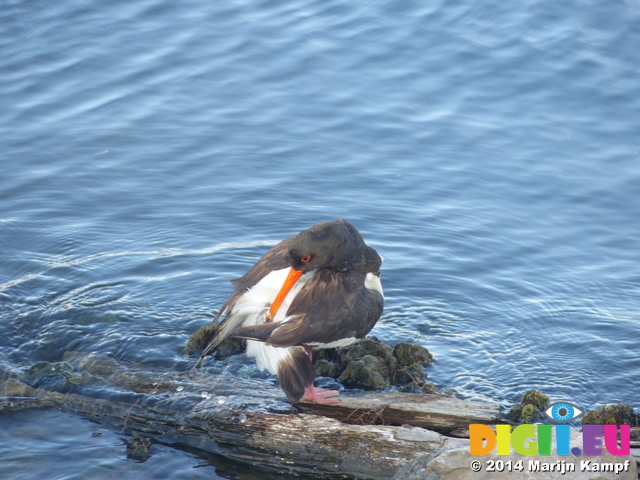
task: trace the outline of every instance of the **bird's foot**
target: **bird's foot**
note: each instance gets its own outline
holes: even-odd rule
[[[339,391],[330,390],[321,388],[317,388],[312,385],[305,389],[302,399],[302,401],[314,401],[318,404],[332,404],[340,402],[337,398],[326,398],[329,397],[335,397],[339,395]]]

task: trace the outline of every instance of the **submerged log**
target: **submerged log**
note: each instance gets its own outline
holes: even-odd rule
[[[301,404],[295,407],[286,402],[284,394],[270,379],[257,379],[235,374],[226,369],[215,371],[198,371],[191,377],[184,375],[165,376],[146,367],[126,366],[105,357],[88,356],[74,358],[70,356],[64,364],[49,370],[65,372],[60,381],[74,379],[71,388],[34,388],[32,379],[14,377],[5,381],[0,394],[24,406],[26,397],[39,399],[36,405],[51,405],[108,423],[167,444],[184,444],[270,470],[324,478],[350,477],[368,479],[390,479],[407,462],[421,455],[461,442],[422,427],[436,428],[442,431],[451,431],[472,423],[494,423],[498,414],[498,406],[437,396],[388,392],[348,394],[341,396],[341,402],[335,405]],[[107,382],[110,389],[96,388]],[[75,375],[68,373],[73,367]]]

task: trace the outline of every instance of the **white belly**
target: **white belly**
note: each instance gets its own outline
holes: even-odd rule
[[[279,348],[266,345],[262,342],[251,340],[247,340],[247,347],[246,351],[247,355],[255,358],[258,368],[262,371],[266,369],[273,374],[277,376],[277,367],[279,362],[284,359],[290,357],[289,348]]]

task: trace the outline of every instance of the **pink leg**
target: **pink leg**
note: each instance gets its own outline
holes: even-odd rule
[[[320,388],[316,388],[312,385],[305,389],[302,401],[314,401],[319,404],[332,404],[340,402],[337,398],[326,398],[329,397],[335,397],[339,395],[338,391],[329,390]]]
[[[339,392],[321,388],[315,388],[313,384],[305,389],[302,399],[302,401],[314,401],[319,404],[332,404],[337,403],[340,401],[335,398],[326,398],[329,397],[334,397],[339,396]],[[313,357],[312,358],[313,347],[305,347],[306,352],[308,355],[311,362]]]

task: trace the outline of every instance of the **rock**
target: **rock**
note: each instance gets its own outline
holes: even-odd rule
[[[440,480],[441,477],[430,468],[431,461],[438,455],[430,454],[422,455],[407,464],[395,474],[392,480]]]
[[[434,361],[433,357],[427,349],[419,345],[406,342],[398,342],[393,349],[393,353],[401,367],[413,365],[417,363],[425,365],[429,365]]]
[[[639,416],[633,412],[633,408],[627,404],[619,403],[620,404],[605,405],[598,410],[588,412],[582,419],[581,422],[583,425],[588,424],[626,424],[635,427],[640,425]]]
[[[540,411],[535,405],[531,404],[526,404],[523,408],[521,414],[521,423],[532,423],[540,418]]]
[[[435,385],[426,383],[427,376],[424,371],[424,367],[433,363],[433,357],[427,349],[419,345],[405,342],[398,342],[393,349],[393,354],[398,362],[398,367],[394,373],[392,381],[395,385],[400,386],[402,391],[415,393],[422,392],[435,392]]]
[[[314,364],[315,371],[317,376],[322,377],[330,377],[335,379],[340,376],[339,366],[336,364],[325,359],[318,359]]]
[[[549,403],[549,397],[539,391],[533,389],[524,393],[520,402],[511,408],[507,416],[513,423],[533,423],[540,418],[545,406]]]
[[[318,349],[313,353],[314,367],[318,376],[335,378],[349,388],[361,388],[367,390],[377,390],[395,386],[404,392],[417,393],[432,393],[437,390],[434,384],[426,382],[425,367],[433,362],[433,358],[426,348],[415,344],[400,342],[393,348],[382,343],[375,337],[367,337],[349,346],[337,349]]]
[[[440,448],[432,452],[420,456],[409,462],[395,474],[392,480],[440,480],[439,476],[430,466],[431,462],[437,457],[448,451],[456,449],[468,449],[468,440],[443,437],[443,443]]]
[[[524,393],[520,403],[522,404],[535,406],[536,408],[540,410],[549,403],[549,397],[543,393],[534,389],[528,391]]]
[[[398,386],[398,390],[404,393],[416,393],[414,394],[423,393],[429,393],[434,394],[439,393],[444,395],[448,395],[439,389],[438,389],[435,383],[431,382],[412,382],[405,385]],[[453,397],[453,394],[449,395]]]
[[[357,361],[368,355],[378,358],[391,370],[396,370],[398,364],[397,359],[393,356],[393,352],[392,348],[379,341],[376,337],[366,337],[357,342],[341,349],[337,349],[335,362],[344,370],[351,362]]]
[[[75,370],[73,366],[66,362],[56,362],[52,363],[44,361],[35,364],[29,368],[28,374],[34,385],[37,386],[48,383],[55,382],[59,379],[69,384],[80,385],[91,382],[93,380],[91,376],[84,373],[80,373]]]
[[[217,331],[219,325],[207,325],[200,328],[190,336],[185,347],[186,354],[194,354],[203,351],[209,344]],[[227,338],[218,345],[213,354],[216,359],[221,360],[237,354],[243,353],[246,349],[246,341],[243,339],[231,338]]]
[[[366,390],[375,389],[381,389],[389,387],[391,374],[389,368],[381,358],[371,355],[366,355],[357,360],[350,361],[338,379],[346,388],[362,388]]]
[[[37,398],[13,397],[0,397],[0,414],[12,413],[27,409],[36,408],[41,408],[55,406],[52,402],[43,399]]]
[[[190,336],[185,347],[185,352],[188,354],[193,354],[204,350],[213,338],[217,330],[217,325],[205,325],[192,334]]]
[[[126,446],[127,458],[131,459],[136,460],[142,463],[146,461],[149,457],[152,444],[149,439],[141,436],[134,431],[131,438],[126,442]]]

